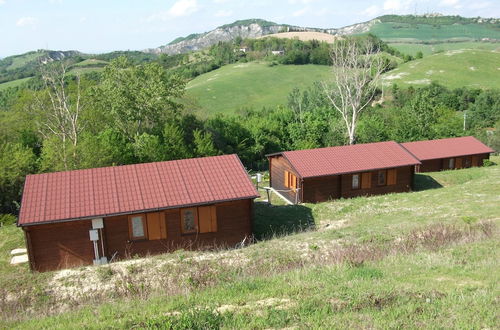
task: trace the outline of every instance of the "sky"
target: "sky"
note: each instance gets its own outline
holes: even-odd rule
[[[41,0],[0,0],[0,58],[39,49],[64,50],[77,50],[87,53],[100,53],[118,50],[141,50],[165,45],[177,37],[209,31],[221,25],[231,23],[238,19],[260,18],[275,22],[302,26],[324,28],[335,28],[366,21],[383,14],[422,14],[432,12],[470,17],[500,17],[500,0],[384,0],[380,1],[348,0],[283,0],[279,1],[247,0]]]

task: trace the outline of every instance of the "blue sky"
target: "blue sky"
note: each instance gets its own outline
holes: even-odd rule
[[[368,20],[382,14],[402,14],[436,12],[466,16],[500,17],[500,0],[384,0],[380,1],[294,0],[271,1],[255,0],[117,0],[0,0],[0,58],[36,49],[75,50],[91,53],[97,53],[118,50],[139,50],[156,47],[167,43],[179,36],[208,31],[223,24],[230,23],[238,19],[261,18],[279,23],[326,28],[331,27],[340,27]]]

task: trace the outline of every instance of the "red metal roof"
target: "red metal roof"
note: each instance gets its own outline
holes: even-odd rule
[[[353,145],[293,151],[288,151],[280,153],[287,159],[302,178],[342,174],[372,170],[421,164],[416,158],[394,141],[385,142]]]
[[[119,214],[203,204],[215,202],[259,197],[258,193],[250,180],[237,155],[220,156],[100,168],[31,175],[26,177],[18,225],[26,225],[47,222],[106,216]]]
[[[466,137],[448,138],[444,139],[421,141],[402,143],[401,145],[409,151],[416,157],[421,160],[426,160],[444,158],[470,155],[495,152],[490,148],[472,136],[468,136]]]

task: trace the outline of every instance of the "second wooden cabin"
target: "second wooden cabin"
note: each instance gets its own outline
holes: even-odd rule
[[[385,142],[313,149],[281,152],[268,155],[270,178],[270,186],[280,193],[292,203],[310,202],[314,203],[333,199],[398,192],[406,192],[411,190],[412,186],[415,166],[421,163],[397,142]]]

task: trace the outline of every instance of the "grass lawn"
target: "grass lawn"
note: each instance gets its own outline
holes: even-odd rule
[[[15,87],[20,85],[32,78],[33,77],[27,77],[25,78],[19,79],[2,83],[0,85],[0,90],[2,90],[11,87]]]
[[[466,87],[481,88],[500,88],[500,52],[485,50],[476,50],[453,50],[428,56],[421,59],[408,62],[401,65],[397,68],[383,75],[383,82],[386,86],[394,83],[405,86],[413,86],[417,87],[429,84],[434,80],[450,88]]]
[[[1,328],[180,328],[249,328],[256,329],[294,327],[305,328],[494,328],[498,327],[499,263],[500,165],[416,175],[416,192],[340,200],[322,203],[286,206],[281,203],[272,206],[256,201],[254,231],[257,237],[266,239],[240,249],[198,252],[181,250],[174,253],[114,263],[108,266],[82,268],[38,274],[29,273],[26,266],[8,266],[9,250],[23,245],[21,231],[12,225],[0,229],[0,298]],[[500,162],[499,156],[491,158],[496,163]]]
[[[268,63],[251,62],[228,65],[200,76],[189,82],[187,86],[185,103],[187,108],[195,111],[202,116],[206,116],[218,113],[234,113],[242,109],[269,107],[287,103],[287,96],[295,87],[303,89],[311,86],[313,82],[327,80],[331,74],[329,66],[311,65],[278,65],[270,67]]]

